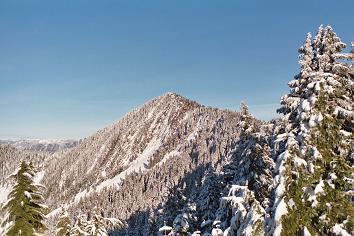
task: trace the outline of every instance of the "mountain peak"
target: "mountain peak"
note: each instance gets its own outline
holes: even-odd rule
[[[152,100],[157,100],[161,101],[161,100],[169,102],[178,101],[182,102],[182,101],[186,102],[190,102],[197,103],[185,97],[183,97],[183,96],[173,92],[167,92],[164,94],[159,96]]]
[[[50,201],[57,202],[63,200],[74,204],[91,196],[110,188],[119,188],[129,175],[133,173],[145,173],[152,169],[155,165],[160,166],[169,161],[182,160],[178,159],[183,157],[190,162],[190,154],[193,147],[192,143],[200,142],[203,147],[203,158],[209,157],[208,162],[217,160],[216,156],[220,155],[213,145],[214,136],[221,137],[217,139],[224,139],[222,145],[228,143],[230,138],[238,136],[237,127],[233,125],[238,122],[238,114],[230,111],[208,108],[175,93],[168,92],[148,102],[129,113],[116,123],[101,130],[81,142],[75,147],[62,154],[54,165],[61,174],[61,179],[53,184],[52,179],[59,174],[53,171],[48,171],[45,180],[48,187],[57,186],[56,193],[50,196]],[[224,146],[219,149],[224,150]],[[225,132],[229,133],[224,136]],[[74,182],[70,181],[75,178]]]
[[[140,107],[135,109],[126,115],[123,119],[131,119],[132,116],[136,117],[137,116],[141,117],[141,119],[145,120],[149,120],[152,118],[157,118],[163,116],[163,117],[180,115],[187,112],[192,110],[198,107],[204,107],[204,106],[194,101],[188,99],[178,94],[170,92],[168,92],[155,98],[147,102]],[[121,119],[118,123],[122,121]]]

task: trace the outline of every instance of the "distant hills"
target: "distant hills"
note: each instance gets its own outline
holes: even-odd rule
[[[76,146],[79,142],[75,140],[57,140],[35,139],[21,139],[19,140],[0,140],[0,144],[9,144],[15,147],[20,150],[34,151],[43,152],[53,153],[59,151]]]

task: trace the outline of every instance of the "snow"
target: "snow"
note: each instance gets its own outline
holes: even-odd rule
[[[334,173],[330,173],[330,177],[332,180],[336,180],[337,179],[337,175]]]
[[[308,89],[310,89],[314,88],[316,82],[310,82],[307,86]]]
[[[213,230],[212,228],[212,236],[223,236],[224,235],[222,230],[218,228],[214,228]]]
[[[293,139],[294,135],[295,134],[289,133],[282,133],[284,134],[277,135],[277,139],[273,142],[278,143],[282,141],[287,140],[287,139],[292,137]]]
[[[340,132],[343,136],[348,137],[349,137],[353,134],[350,132],[348,132],[344,130],[340,130]]]
[[[325,185],[324,186],[324,182],[322,179],[319,184],[316,185],[314,192],[316,195],[319,194],[324,193],[324,189],[323,189]]]
[[[105,150],[107,145],[109,144],[107,143],[111,140],[109,139],[107,139],[105,143],[101,146],[100,150],[95,154],[95,158],[93,162],[90,167],[87,171],[86,174],[90,173],[93,169],[94,171],[94,168],[96,165],[100,156],[102,156],[103,151]]]
[[[187,138],[187,141],[191,141],[197,138],[197,136],[200,129],[201,131],[201,118],[199,118],[199,119],[196,126],[193,131]]]
[[[26,172],[24,172],[23,175],[30,179],[33,179],[33,176],[30,174]]]
[[[19,167],[18,167],[6,178],[11,178],[17,176],[18,173],[21,168]]]
[[[28,198],[26,199],[32,200],[32,196],[31,195],[28,191],[24,191],[24,195]]]
[[[319,219],[323,221],[326,220],[327,216],[328,215],[324,214],[320,216]]]
[[[160,228],[159,229],[160,232],[167,231],[171,231],[173,228],[169,226],[165,226],[167,225],[164,226]]]
[[[317,206],[318,202],[317,200],[317,196],[320,194],[324,194],[324,186],[325,188],[324,182],[322,179],[315,187],[315,189],[310,188],[312,187],[307,187],[303,189],[305,193],[309,194],[308,201],[312,202],[312,207],[313,207]]]
[[[347,110],[341,107],[337,106],[335,109],[333,114],[337,116],[337,115],[341,115],[348,118],[352,118],[354,117],[354,113],[353,111]]]
[[[288,206],[291,208],[295,206],[295,203],[293,199],[290,199],[288,203]]]
[[[281,217],[287,213],[288,212],[286,203],[285,203],[284,199],[281,199],[281,200],[278,205],[275,212],[275,220],[276,222],[280,222],[281,221]]]
[[[163,165],[166,161],[170,159],[171,157],[178,156],[182,153],[178,152],[180,151],[174,150],[166,154],[163,158],[159,163],[159,165]]]
[[[99,192],[105,188],[109,187],[116,186],[118,187],[121,182],[125,179],[125,177],[134,172],[143,171],[147,170],[146,169],[146,165],[148,165],[149,161],[149,160],[156,151],[161,147],[162,143],[163,142],[159,139],[152,139],[148,144],[145,149],[141,154],[138,154],[138,157],[129,164],[128,168],[123,171],[111,179],[108,179],[102,182],[95,188],[90,187],[89,191],[86,190],[82,191],[75,195],[74,200],[75,203],[79,203],[80,199],[90,194],[94,191]]]
[[[34,182],[36,183],[40,183],[43,179],[45,175],[45,171],[42,170],[42,171],[37,172],[34,178]]]
[[[321,153],[319,152],[317,148],[313,146],[312,148],[314,159],[315,157],[315,161],[317,159],[321,159],[322,157]]]
[[[299,167],[301,166],[305,166],[306,167],[307,166],[307,162],[303,159],[298,157],[295,157],[294,160],[294,164]]]
[[[314,127],[320,124],[320,123],[323,119],[323,117],[321,113],[317,113],[319,114],[314,114],[310,116],[309,123],[310,128]]]
[[[314,165],[313,163],[309,163],[308,167],[308,171],[312,174],[313,174],[315,170]]]
[[[155,111],[157,106],[154,106],[149,112],[147,116],[147,119],[151,119],[151,117],[153,117]]]
[[[311,236],[311,234],[307,228],[308,227],[304,227],[303,232],[303,236]]]
[[[341,236],[350,236],[350,234],[343,228],[343,224],[334,224],[336,225],[332,227],[331,231],[335,234]]]
[[[310,111],[311,108],[310,103],[307,99],[306,99],[302,101],[301,106],[302,111]]]
[[[281,200],[277,206],[275,211],[275,215],[274,220],[275,218],[276,227],[274,231],[273,236],[280,236],[281,234],[282,229],[281,218],[283,215],[287,214],[288,210],[287,211],[287,206],[284,200],[285,199],[281,199]]]
[[[201,236],[201,231],[194,231],[191,236]]]
[[[138,155],[137,159],[131,162],[130,166],[112,179],[104,181],[96,187],[96,191],[101,191],[103,188],[112,186],[116,185],[118,186],[125,177],[131,173],[145,170],[146,169],[145,165],[149,163],[149,158],[159,149],[162,144],[161,140],[151,140],[145,149],[142,153]]]
[[[10,192],[11,190],[12,189],[6,186],[0,186],[0,204],[6,202],[7,200],[8,195]]]
[[[57,208],[46,215],[47,218],[51,218],[59,214],[60,214],[62,208],[60,207]]]

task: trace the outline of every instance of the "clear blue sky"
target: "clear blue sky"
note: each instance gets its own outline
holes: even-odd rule
[[[241,101],[245,100],[258,118],[268,119],[274,115],[280,96],[288,91],[286,83],[298,72],[297,49],[304,40],[306,32],[315,32],[320,24],[330,24],[347,45],[354,40],[354,0],[326,0],[270,1],[184,0],[138,1],[134,0],[114,1],[61,0],[55,1],[33,0],[0,0],[0,138],[79,138],[84,137],[117,120],[130,110],[150,99],[169,91],[175,92],[206,105],[237,110]]]

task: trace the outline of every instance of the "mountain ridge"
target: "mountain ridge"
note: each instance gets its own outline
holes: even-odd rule
[[[169,92],[156,98],[133,110],[116,122],[98,131],[89,137],[82,139],[77,146],[54,154],[44,168],[45,172],[44,183],[48,188],[46,196],[49,206],[54,210],[62,205],[68,205],[72,213],[86,204],[87,200],[99,196],[106,199],[107,191],[125,191],[131,178],[137,175],[147,176],[156,174],[159,169],[172,168],[182,165],[181,169],[195,169],[202,165],[214,165],[222,155],[226,155],[232,142],[238,138],[240,128],[236,125],[240,118],[240,114],[226,109],[211,108],[197,103],[174,93]],[[113,217],[126,219],[134,212],[128,210],[126,217],[122,217],[122,212],[107,210],[104,214]],[[174,184],[165,185],[158,183],[161,194],[167,195]],[[170,177],[173,182],[185,175],[183,171]],[[136,185],[149,185],[149,181],[155,182],[155,176],[143,181]],[[147,203],[143,204],[142,209],[148,207]],[[206,168],[200,174],[198,178],[202,176]],[[54,176],[61,176],[60,180]],[[162,195],[158,197],[162,201]]]

